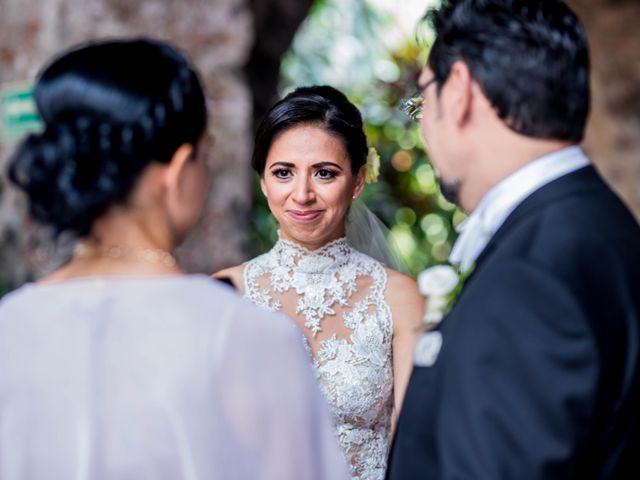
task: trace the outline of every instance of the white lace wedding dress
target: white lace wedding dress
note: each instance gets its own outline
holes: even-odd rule
[[[352,478],[360,480],[381,480],[384,476],[387,460],[393,399],[392,346],[393,325],[390,309],[384,298],[387,276],[384,266],[379,262],[351,248],[344,237],[313,251],[280,239],[271,251],[246,263],[244,269],[245,297],[257,305],[272,311],[282,310],[295,318],[305,330],[305,343],[310,354],[323,392],[328,400],[333,412],[337,435],[351,469]]]

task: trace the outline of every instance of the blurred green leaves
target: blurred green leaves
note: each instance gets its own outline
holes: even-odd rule
[[[5,282],[0,282],[0,298],[4,296],[5,294],[9,293],[12,289],[11,285]]]

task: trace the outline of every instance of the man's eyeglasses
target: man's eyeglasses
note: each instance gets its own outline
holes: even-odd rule
[[[408,115],[411,120],[418,121],[422,118],[422,114],[424,99],[423,93],[430,85],[436,81],[435,76],[423,84],[418,84],[416,93],[401,102],[400,107],[401,111]]]

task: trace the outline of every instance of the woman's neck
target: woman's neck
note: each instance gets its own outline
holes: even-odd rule
[[[69,261],[54,273],[41,280],[42,282],[90,276],[138,276],[169,275],[182,273],[175,261],[171,236],[167,230],[162,228],[163,222],[153,222],[152,216],[138,220],[135,215],[124,212],[110,211],[94,223],[91,233],[80,241],[78,247]]]
[[[113,208],[94,222],[91,232],[85,239],[85,243],[95,248],[106,248],[116,245],[125,247],[154,249],[172,252],[175,247],[175,243],[166,221],[159,212],[134,211],[124,208]]]

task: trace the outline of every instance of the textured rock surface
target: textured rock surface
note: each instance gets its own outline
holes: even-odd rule
[[[68,46],[89,38],[129,35],[148,35],[171,40],[188,53],[199,69],[211,102],[211,125],[215,140],[209,158],[212,169],[212,187],[208,206],[200,228],[180,250],[181,263],[191,271],[211,272],[223,266],[244,261],[248,213],[251,205],[249,160],[250,152],[252,94],[247,87],[242,70],[247,61],[253,42],[253,16],[248,2],[240,0],[0,0],[0,86],[30,83],[41,66],[50,56]],[[51,266],[52,251],[44,242],[32,242],[42,236],[27,235],[28,227],[23,219],[24,207],[22,198],[9,188],[3,175],[0,193],[0,282],[9,282],[15,285]],[[0,145],[0,167],[3,171],[11,145]],[[24,248],[29,241],[30,262],[22,261]]]
[[[592,67],[593,108],[585,145],[603,175],[631,208],[638,219],[640,219],[640,30],[640,3],[636,0],[568,0],[582,19],[588,32],[591,47]]]

